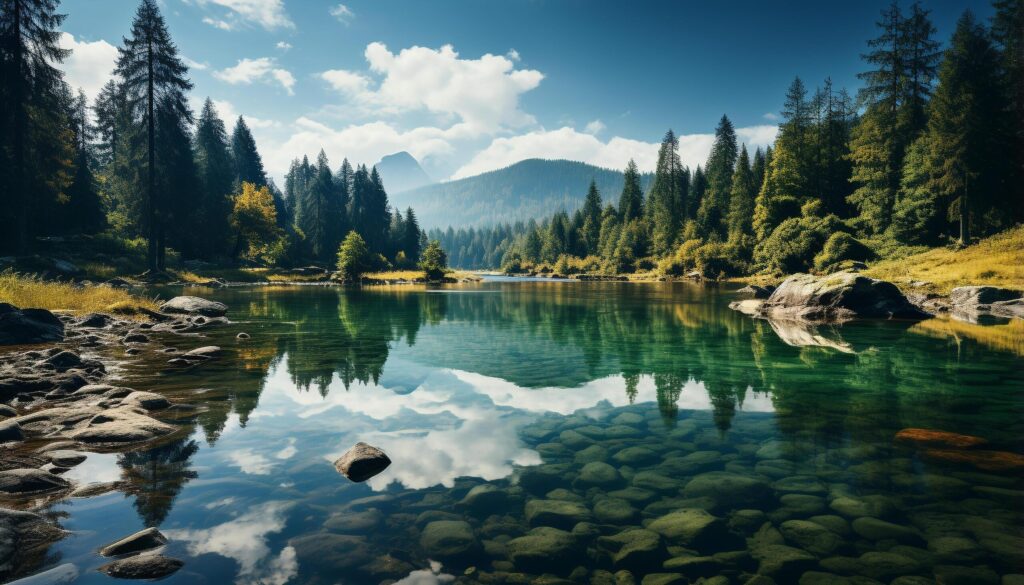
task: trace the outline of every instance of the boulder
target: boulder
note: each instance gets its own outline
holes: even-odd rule
[[[703,552],[711,548],[722,550],[727,550],[727,546],[731,540],[726,523],[721,519],[716,517],[701,509],[687,508],[673,512],[651,521],[647,528],[662,535],[669,540]]]
[[[693,478],[684,488],[683,495],[690,498],[703,497],[708,497],[713,499],[723,506],[738,508],[748,505],[765,505],[771,494],[771,488],[767,482],[756,477],[726,472],[707,472]]]
[[[769,286],[767,287],[751,284],[736,291],[739,294],[743,294],[748,295],[754,299],[767,299],[775,289],[775,287]]]
[[[572,533],[550,527],[539,527],[530,531],[527,535],[510,540],[507,544],[507,551],[510,559],[517,569],[530,572],[546,572],[555,567],[563,567],[566,571],[578,561],[582,555],[582,551],[575,537]]]
[[[172,314],[190,314],[201,315],[209,317],[220,317],[226,314],[228,307],[222,303],[193,296],[177,296],[162,304],[160,308],[161,312]]]
[[[915,306],[891,283],[870,278],[854,272],[839,272],[825,276],[799,274],[789,277],[766,299],[758,306],[752,307],[749,302],[743,307],[760,317],[811,322],[841,322],[857,318],[909,319],[920,320],[931,316]]]
[[[448,520],[433,521],[425,526],[420,538],[420,544],[429,557],[446,559],[466,557],[478,551],[480,546],[469,523],[464,521]]]
[[[22,429],[17,420],[10,419],[0,421],[0,444],[8,442],[15,442],[24,440],[24,434]]]
[[[129,406],[123,406],[106,410],[76,424],[72,430],[66,433],[66,437],[83,443],[105,445],[116,445],[148,441],[171,433],[177,428],[172,425],[161,422],[137,411]]]
[[[193,361],[208,360],[220,355],[222,350],[217,346],[204,346],[189,351],[182,355],[181,359],[189,361]]]
[[[140,531],[107,545],[100,550],[100,554],[107,557],[127,555],[163,546],[167,542],[167,538],[155,527],[151,527]]]
[[[170,407],[171,403],[163,396],[152,392],[140,391],[133,391],[122,399],[122,405],[126,405],[137,406],[147,411],[160,410]]]
[[[950,292],[949,301],[955,310],[975,310],[982,305],[989,305],[996,302],[1016,300],[1022,297],[1022,292],[990,286],[965,286],[955,288]]]
[[[597,545],[611,556],[614,567],[641,570],[659,564],[666,554],[666,550],[661,537],[657,532],[640,528],[628,528],[614,535],[599,537]]]
[[[76,326],[83,328],[104,328],[110,325],[114,322],[114,318],[108,314],[100,313],[89,313],[76,320]]]
[[[333,463],[337,471],[352,481],[357,482],[363,482],[384,471],[392,462],[383,451],[360,441]]]
[[[532,526],[550,526],[567,529],[571,528],[578,523],[590,520],[590,512],[586,507],[577,502],[561,500],[537,500],[527,502],[525,508],[525,516],[528,523]]]
[[[814,522],[802,520],[789,520],[782,523],[778,528],[787,541],[815,555],[824,556],[832,554],[843,545],[843,540],[836,534]]]
[[[156,579],[170,575],[177,571],[184,565],[183,561],[173,558],[160,555],[137,555],[117,560],[99,567],[100,571],[112,577],[124,579]]]
[[[52,312],[42,309],[20,309],[8,303],[0,303],[0,345],[8,345],[31,344],[60,341],[64,340],[64,325]]]
[[[321,571],[325,574],[349,574],[359,567],[373,560],[374,552],[368,544],[363,536],[342,535],[326,533],[313,533],[291,539],[289,543],[294,549],[300,566]]]
[[[618,471],[612,466],[607,463],[600,461],[595,461],[586,464],[581,469],[577,478],[575,484],[582,488],[593,487],[598,487],[609,488],[619,486],[622,482],[622,478]]]
[[[26,494],[53,491],[67,488],[70,483],[54,474],[40,469],[24,468],[19,468],[0,471],[0,493],[9,494]]]
[[[52,464],[59,467],[68,468],[76,466],[80,464],[86,460],[87,456],[83,453],[76,451],[59,449],[57,450],[47,451],[46,454]]]

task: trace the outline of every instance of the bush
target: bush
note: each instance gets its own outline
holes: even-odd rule
[[[858,261],[863,262],[873,259],[875,255],[872,249],[848,233],[842,232],[835,232],[826,241],[821,252],[814,257],[814,267],[819,271],[828,271],[845,261]]]
[[[838,232],[851,232],[850,226],[834,215],[820,217],[814,214],[819,210],[812,207],[804,210],[810,213],[800,218],[791,218],[784,221],[755,249],[754,259],[759,267],[775,273],[790,274],[809,271],[814,265],[816,255],[820,253],[829,237]]]
[[[446,254],[437,240],[432,240],[422,253],[420,266],[425,271],[427,280],[439,280],[444,277],[447,267],[447,258]]]
[[[365,241],[355,230],[349,232],[340,246],[337,256],[337,267],[344,281],[357,281],[363,274],[371,269],[372,258]]]

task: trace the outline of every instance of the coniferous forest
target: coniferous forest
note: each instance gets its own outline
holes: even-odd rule
[[[663,137],[652,188],[642,193],[635,164],[627,166],[622,193],[600,193],[591,185],[582,208],[571,214],[564,212],[526,224],[430,232],[449,250],[454,266],[501,267],[510,272],[539,271],[567,274],[586,272],[619,273],[659,269],[662,274],[677,275],[696,270],[707,276],[828,270],[849,261],[869,261],[899,248],[968,243],[1024,221],[1024,74],[1022,70],[1023,3],[1012,0],[996,0],[993,21],[984,23],[965,11],[943,50],[927,11],[917,2],[904,12],[895,1],[878,17],[878,37],[869,40],[863,57],[862,87],[855,97],[826,79],[812,90],[796,77],[785,95],[779,132],[774,146],[749,152],[739,141],[727,115],[719,121],[707,163],[692,170],[679,163],[677,136],[670,130]]]
[[[119,52],[114,76],[91,105],[82,91],[68,86],[57,66],[70,55],[58,46],[59,28],[64,19],[57,0],[4,0],[0,14],[0,60],[3,83],[0,92],[0,190],[4,195],[0,221],[13,228],[0,233],[0,252],[25,254],[33,251],[37,238],[97,233],[145,250],[146,263],[151,272],[167,269],[167,249],[178,251],[181,259],[285,266],[311,262],[333,265],[341,240],[353,229],[367,242],[371,268],[414,266],[426,244],[413,210],[392,210],[377,170],[351,166],[346,159],[334,169],[322,150],[311,163],[306,155],[291,166],[283,193],[266,174],[255,140],[243,117],[236,119],[230,132],[209,98],[197,115],[190,107],[188,70],[154,0],[142,0]]]

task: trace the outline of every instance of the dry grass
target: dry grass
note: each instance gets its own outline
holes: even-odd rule
[[[124,315],[136,314],[140,308],[157,310],[158,306],[155,301],[136,296],[122,289],[93,285],[83,286],[62,282],[47,281],[31,276],[18,274],[11,271],[0,272],[0,302],[6,302],[21,308],[41,308],[49,310],[69,311],[73,313],[102,312],[116,313]]]
[[[213,279],[218,279],[228,282],[253,283],[266,282],[284,283],[291,282],[315,282],[323,280],[323,274],[298,274],[285,270],[265,268],[212,268],[202,270],[202,274],[188,271],[180,271],[176,273],[177,277],[184,282],[201,284]]]
[[[891,281],[899,284],[914,281],[923,281],[931,284],[918,290],[928,290],[945,293],[958,286],[969,285],[991,285],[1020,290],[1024,290],[1024,226],[1018,226],[962,249],[939,248],[897,259],[884,260],[870,267],[866,274],[873,277]]]
[[[405,281],[414,282],[422,282],[426,276],[423,270],[394,270],[381,272],[365,273],[362,278],[365,283]]]

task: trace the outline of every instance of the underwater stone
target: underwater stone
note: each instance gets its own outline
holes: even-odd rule
[[[919,563],[911,558],[893,553],[877,551],[865,552],[858,560],[859,573],[877,579],[890,579],[895,577],[914,573],[919,569]]]
[[[648,448],[639,446],[628,447],[617,452],[612,458],[617,462],[621,464],[628,464],[638,466],[642,466],[657,461],[660,457],[656,452]]]
[[[464,521],[442,520],[429,523],[424,528],[420,538],[420,544],[427,554],[433,557],[446,558],[452,558],[465,556],[477,551],[479,546],[470,524]]]
[[[324,524],[324,527],[329,530],[346,534],[361,534],[370,532],[379,526],[383,519],[382,513],[376,509],[370,509],[359,512],[341,512],[331,515]]]
[[[728,550],[730,538],[726,524],[722,519],[714,516],[702,509],[682,509],[663,516],[650,522],[647,527],[673,541],[701,551],[710,550]]]
[[[781,524],[779,529],[786,540],[815,555],[824,556],[831,554],[840,548],[844,544],[842,539],[834,533],[816,523],[803,520],[789,520]]]
[[[606,488],[616,486],[622,483],[622,478],[618,471],[613,467],[605,462],[595,461],[586,464],[580,471],[575,483],[582,487],[604,487]]]
[[[459,503],[463,506],[475,511],[482,512],[487,512],[505,506],[508,501],[508,494],[503,490],[491,484],[482,484],[474,487],[467,493]]]
[[[517,569],[532,572],[541,572],[549,570],[553,567],[568,567],[575,563],[581,556],[581,552],[575,537],[569,532],[550,527],[539,527],[533,529],[526,535],[510,540],[506,545],[509,557]]]
[[[589,510],[581,503],[561,500],[531,500],[526,503],[525,510],[525,516],[528,523],[532,526],[549,526],[561,528],[570,528],[577,523],[589,520],[591,516]]]
[[[853,531],[861,537],[875,541],[889,539],[905,542],[916,543],[923,542],[923,538],[916,529],[888,522],[871,517],[860,517],[852,521]]]
[[[327,533],[313,533],[291,539],[288,544],[295,549],[297,559],[301,566],[327,571],[344,573],[370,562],[374,556],[364,537],[360,536],[342,535]]]
[[[757,478],[726,472],[708,472],[695,477],[686,485],[683,492],[686,497],[711,497],[723,505],[729,505],[734,508],[746,505],[766,504],[771,490],[766,481]]]
[[[648,574],[643,577],[641,585],[685,585],[688,581],[683,575],[674,573],[655,573],[651,574]]]
[[[575,464],[584,464],[597,461],[604,461],[608,459],[608,453],[607,449],[598,445],[591,445],[577,452],[574,457]]]
[[[657,492],[670,493],[676,493],[682,485],[682,482],[672,478],[653,471],[643,471],[636,474],[632,479],[632,485],[638,488],[650,490]]]
[[[816,557],[805,551],[797,548],[778,544],[774,544],[752,549],[752,557],[759,561],[758,573],[780,579],[784,582],[791,582],[797,575],[814,566],[817,561]]]
[[[602,537],[598,539],[598,546],[610,553],[614,566],[620,568],[630,568],[641,570],[658,563],[666,553],[661,537],[658,533],[642,528],[630,528],[611,536]]]
[[[621,525],[630,523],[636,516],[637,510],[626,501],[620,499],[608,497],[597,500],[594,506],[594,515],[596,519],[602,522]]]
[[[352,481],[357,482],[363,482],[384,471],[392,462],[385,453],[379,449],[362,442],[359,442],[333,463],[337,471]]]
[[[841,536],[845,536],[850,534],[850,526],[848,522],[840,516],[832,515],[818,515],[808,518],[809,521],[814,522]]]
[[[184,565],[183,561],[160,555],[138,555],[117,560],[99,567],[100,571],[112,577],[126,579],[155,579],[167,576],[176,572]]]

